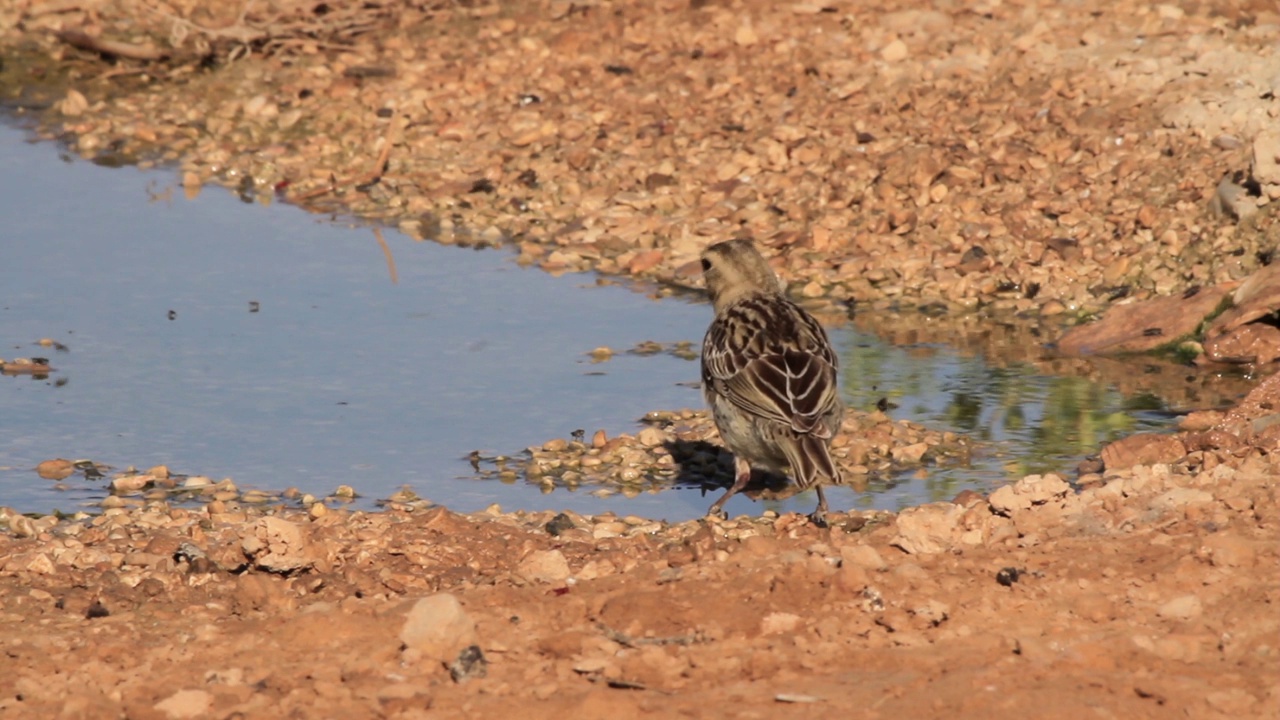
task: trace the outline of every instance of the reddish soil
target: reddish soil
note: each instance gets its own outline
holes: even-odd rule
[[[7,717],[161,718],[390,717],[792,717],[819,713],[858,717],[1275,717],[1279,704],[1280,504],[1273,433],[1251,431],[1280,384],[1268,381],[1235,413],[1217,419],[1216,429],[1182,436],[1191,452],[1174,464],[1107,470],[1090,489],[1076,493],[1054,476],[1030,477],[985,499],[974,495],[889,515],[838,515],[832,529],[815,528],[799,515],[665,524],[634,518],[557,518],[550,534],[551,515],[457,515],[443,508],[386,513],[219,513],[150,507],[77,522],[11,524],[27,537],[0,536],[0,618],[11,629],[0,642],[0,715]],[[474,644],[485,660],[454,679],[450,671]]]

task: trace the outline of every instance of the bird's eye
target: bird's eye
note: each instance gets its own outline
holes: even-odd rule
[[[701,268],[704,273],[711,269],[711,264],[709,260],[702,258],[701,261]]]

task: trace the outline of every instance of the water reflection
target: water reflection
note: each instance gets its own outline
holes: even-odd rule
[[[875,340],[843,346],[844,392],[853,407],[870,411],[887,400],[891,416],[963,432],[978,441],[974,463],[964,468],[934,468],[918,479],[915,497],[935,501],[948,499],[966,487],[986,491],[1029,473],[1059,472],[1069,474],[1080,459],[1097,451],[1100,445],[1132,432],[1168,428],[1172,416],[1166,403],[1150,391],[1125,398],[1116,388],[1083,377],[1046,375],[1032,363],[1016,361],[996,366],[986,356],[958,354],[951,348],[925,343],[895,347]],[[873,486],[871,491],[883,493],[894,488]],[[1044,354],[1049,351],[1042,346],[1034,352]],[[872,501],[864,496],[858,500],[865,504]]]

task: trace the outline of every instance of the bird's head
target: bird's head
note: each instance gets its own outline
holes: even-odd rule
[[[773,270],[750,239],[742,238],[714,244],[706,248],[701,255],[701,264],[706,286],[717,312],[744,297],[754,294],[777,294],[782,292],[782,286]]]

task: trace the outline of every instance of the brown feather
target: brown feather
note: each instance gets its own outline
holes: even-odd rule
[[[820,479],[827,479],[832,484],[838,484],[840,480],[839,472],[830,456],[827,442],[811,435],[802,435],[797,438],[797,442],[784,445],[794,474],[797,486],[803,491],[815,485]]]

